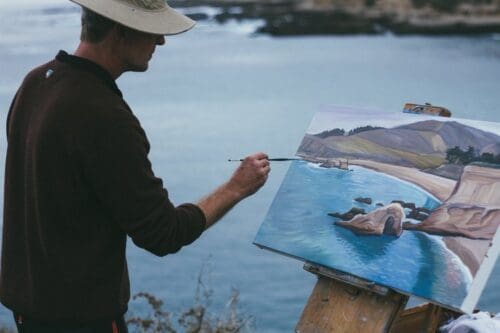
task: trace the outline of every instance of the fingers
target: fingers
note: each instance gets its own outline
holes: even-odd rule
[[[271,169],[270,166],[271,165],[268,165],[262,169],[264,178],[264,182],[268,180],[267,179]]]
[[[259,167],[263,168],[268,167],[270,166],[270,162],[266,159],[264,159],[256,161],[256,165]]]
[[[248,156],[247,157],[246,159],[252,159],[259,160],[268,159],[268,155],[262,152],[258,152]]]
[[[263,172],[264,174],[268,174],[270,170],[270,163],[268,159],[268,155],[264,153],[256,153],[245,158],[244,163],[246,162],[247,163],[253,166],[258,169],[263,169],[261,170],[257,170]]]
[[[267,154],[263,153],[256,153],[246,157],[243,161],[244,162],[252,164],[258,166],[264,167],[265,165],[269,165],[268,156]]]
[[[259,161],[260,166],[259,166],[257,171],[260,177],[261,182],[261,186],[266,182],[271,169],[271,167],[269,161],[266,159],[262,159],[264,160]]]
[[[268,155],[262,152],[257,152],[259,153],[255,153],[254,155],[256,158],[260,160],[265,159],[267,160],[268,159]]]
[[[266,166],[257,170],[256,175],[252,184],[252,188],[251,193],[254,193],[266,183],[270,171],[270,167]]]
[[[240,165],[233,175],[231,183],[237,190],[245,196],[251,195],[264,185],[267,180],[270,169],[270,164],[268,160],[268,155],[264,153],[256,153],[246,157]]]

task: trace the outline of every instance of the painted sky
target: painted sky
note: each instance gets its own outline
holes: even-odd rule
[[[316,134],[326,130],[330,130],[334,128],[341,128],[347,131],[357,127],[369,125],[390,128],[402,125],[426,120],[451,121],[455,121],[479,129],[500,135],[500,123],[456,118],[453,117],[449,118],[423,115],[407,114],[397,110],[393,112],[386,112],[389,110],[363,109],[350,107],[336,106],[324,106],[320,111],[316,113],[307,131],[307,134]]]

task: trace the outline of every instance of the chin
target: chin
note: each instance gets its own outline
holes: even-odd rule
[[[134,71],[139,72],[143,72],[147,71],[148,67],[148,64],[146,64],[142,66],[137,66]]]
[[[144,63],[146,64],[136,64],[129,66],[129,67],[128,71],[137,72],[143,72],[147,71],[148,67],[148,63]]]

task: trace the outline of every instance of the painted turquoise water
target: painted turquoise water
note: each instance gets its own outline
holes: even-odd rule
[[[364,208],[367,212],[376,209],[376,203],[387,204],[394,200],[403,200],[431,210],[439,206],[440,201],[416,186],[378,172],[351,165],[351,172],[334,168],[321,168],[314,164],[303,161],[295,161],[291,165],[280,188],[256,237],[255,243],[286,254],[352,274],[404,292],[454,307],[460,307],[471,280],[468,270],[455,255],[448,251],[438,237],[419,232],[404,232],[399,238],[392,236],[359,236],[349,230],[333,224],[337,219],[326,214],[330,212],[347,212],[353,207]],[[370,197],[373,201],[371,205],[355,202],[356,197]]]

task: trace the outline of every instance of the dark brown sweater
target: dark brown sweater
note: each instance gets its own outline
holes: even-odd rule
[[[52,322],[83,322],[113,318],[126,312],[130,292],[125,251],[127,235],[140,247],[160,256],[178,251],[181,247],[194,241],[204,230],[205,218],[201,209],[191,203],[175,207],[171,203],[160,179],[154,175],[147,156],[150,148],[144,131],[126,103],[111,76],[101,67],[89,61],[60,52],[54,60],[28,73],[11,106],[7,123],[8,146],[6,163],[2,254],[0,278],[0,300],[7,307],[34,319]]]

